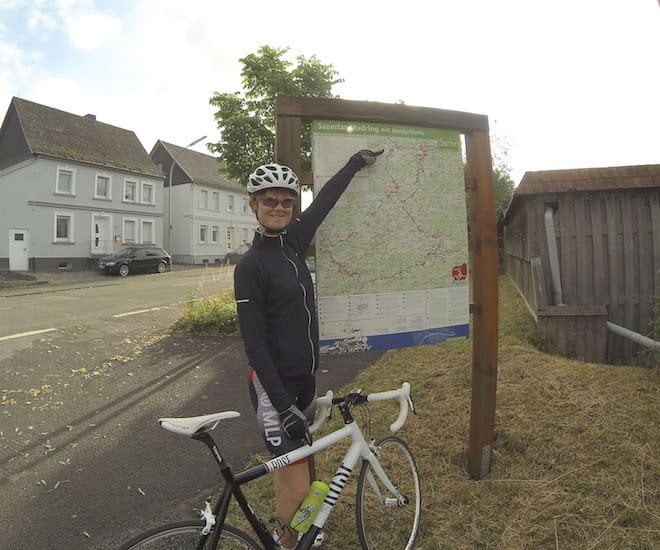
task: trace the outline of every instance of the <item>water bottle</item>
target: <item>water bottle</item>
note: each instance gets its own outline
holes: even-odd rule
[[[297,531],[301,533],[306,533],[310,528],[315,517],[318,512],[321,505],[329,491],[328,485],[321,481],[314,481],[311,485],[308,496],[303,500],[291,521],[290,526]]]

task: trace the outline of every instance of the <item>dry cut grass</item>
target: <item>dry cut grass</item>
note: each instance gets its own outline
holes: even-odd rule
[[[378,363],[360,375],[352,385],[371,392],[389,389],[410,381],[419,415],[410,417],[401,434],[414,453],[422,479],[423,501],[422,531],[417,548],[424,549],[647,549],[660,548],[660,449],[657,421],[660,413],[657,370],[588,364],[542,353],[537,349],[534,325],[507,277],[500,280],[500,340],[495,443],[491,475],[484,481],[471,480],[467,472],[471,374],[471,341],[456,341],[438,345],[389,351]],[[358,549],[354,520],[354,478],[328,521],[328,549]],[[397,413],[386,404],[371,404],[371,433],[382,436]],[[328,482],[343,455],[343,447],[317,456],[318,476]],[[262,501],[266,518],[272,497],[269,479],[249,486],[251,500]],[[338,426],[337,419],[324,430]]]

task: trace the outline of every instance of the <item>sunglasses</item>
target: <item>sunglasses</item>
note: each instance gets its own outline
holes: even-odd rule
[[[274,208],[281,204],[284,209],[292,209],[296,202],[296,199],[293,197],[286,197],[282,199],[272,196],[266,196],[260,199],[260,201],[263,205],[269,208]]]

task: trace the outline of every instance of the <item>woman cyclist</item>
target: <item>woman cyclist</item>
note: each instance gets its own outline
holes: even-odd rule
[[[268,450],[276,456],[312,442],[307,425],[313,420],[316,392],[315,375],[319,361],[319,339],[313,283],[305,261],[305,253],[318,228],[359,170],[373,163],[383,151],[362,150],[350,157],[348,161],[323,187],[309,207],[302,213],[297,213],[297,199],[300,194],[298,176],[289,168],[275,163],[260,166],[250,175],[247,189],[250,195],[249,203],[259,223],[252,245],[237,265],[234,274],[234,288],[241,334],[250,366],[249,383],[251,401],[256,411],[258,425]],[[293,548],[297,545],[297,533],[287,527],[301,501],[307,496],[313,470],[312,461],[304,460],[274,472],[276,506],[273,520],[282,549]]]

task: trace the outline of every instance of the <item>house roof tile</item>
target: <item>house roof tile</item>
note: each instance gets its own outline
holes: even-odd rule
[[[235,181],[228,181],[220,175],[221,165],[216,157],[172,144],[160,140],[160,142],[170,155],[176,162],[190,177],[195,184],[200,184],[223,187],[227,189],[233,189],[238,192],[246,192],[246,188]]]
[[[655,187],[660,187],[660,164],[652,165],[621,166],[613,167],[554,170],[526,172],[514,193],[514,197],[524,195],[573,191],[597,191],[615,189],[631,189]]]
[[[15,97],[11,101],[15,108],[27,142],[33,154],[48,156],[64,160],[79,162],[155,177],[163,177],[161,172],[147,153],[134,132],[97,121],[93,115],[80,116]]]
[[[515,190],[510,203],[504,215],[504,225],[523,203],[523,198],[534,195],[571,192],[594,192],[621,189],[639,189],[660,187],[660,165],[644,165],[555,170],[526,172]]]

